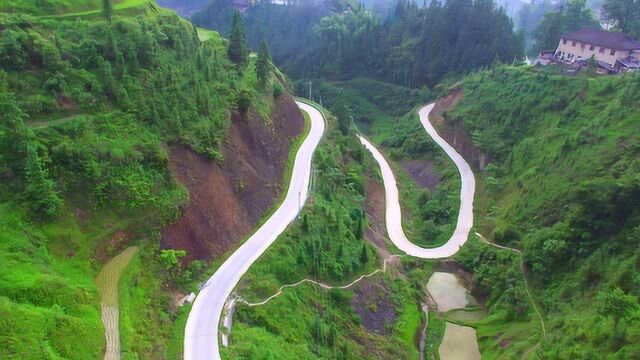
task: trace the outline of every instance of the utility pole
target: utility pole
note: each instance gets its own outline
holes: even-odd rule
[[[310,81],[308,82],[309,86],[309,100],[312,100],[312,82]]]

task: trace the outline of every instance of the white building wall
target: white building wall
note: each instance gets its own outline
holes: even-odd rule
[[[625,58],[629,56],[629,51],[623,51],[617,50],[612,54],[613,49],[577,42],[579,41],[566,40],[561,38],[556,53],[556,57],[560,58],[566,61],[573,61],[581,59],[583,60],[587,60],[594,56],[596,60],[605,62],[611,65],[615,64],[616,60]]]

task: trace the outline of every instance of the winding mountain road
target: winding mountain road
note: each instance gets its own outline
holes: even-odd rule
[[[460,206],[456,228],[450,239],[443,245],[433,248],[424,248],[416,245],[407,239],[402,227],[401,207],[399,201],[399,194],[395,178],[391,168],[382,154],[365,138],[359,135],[360,141],[370,151],[380,167],[385,188],[386,210],[386,224],[389,237],[396,247],[410,256],[426,259],[446,258],[455,254],[466,243],[470,231],[473,226],[473,201],[475,189],[475,180],[474,175],[469,165],[460,154],[439,135],[429,120],[429,115],[436,104],[431,104],[419,109],[420,120],[423,126],[432,139],[441,147],[454,162],[461,176]]]
[[[310,180],[311,165],[313,154],[321,139],[325,128],[325,122],[322,113],[312,106],[301,102],[296,102],[300,109],[309,114],[311,123],[309,134],[300,147],[296,155],[290,182],[285,199],[274,213],[248,240],[229,257],[203,286],[196,298],[189,314],[186,326],[184,342],[184,360],[205,360],[220,359],[218,329],[225,302],[243,275],[249,268],[279,236],[296,217],[307,197]]]

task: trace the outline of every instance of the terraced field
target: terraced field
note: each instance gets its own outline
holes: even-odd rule
[[[122,274],[133,258],[138,251],[138,247],[133,246],[126,249],[107,263],[95,280],[101,295],[101,317],[105,329],[106,347],[104,360],[120,360],[120,354],[119,318],[118,299],[118,291],[119,281]]]

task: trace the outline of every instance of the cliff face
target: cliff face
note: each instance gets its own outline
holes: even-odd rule
[[[189,191],[190,201],[179,220],[162,231],[162,246],[166,248],[183,249],[187,251],[185,262],[194,259],[208,259],[221,255],[250,235],[262,216],[277,202],[286,187],[285,180],[287,161],[293,141],[304,129],[304,119],[291,96],[281,96],[275,103],[271,119],[265,120],[254,114],[234,115],[222,151],[224,159],[220,164],[198,155],[185,146],[175,146],[170,149],[170,166],[172,173]]]

